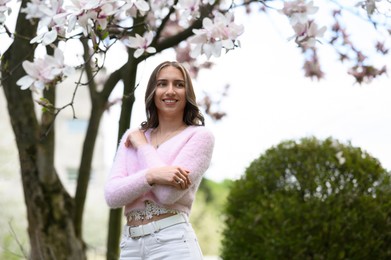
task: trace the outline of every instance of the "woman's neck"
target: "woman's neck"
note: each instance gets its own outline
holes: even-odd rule
[[[162,144],[185,129],[186,128],[186,124],[181,120],[179,121],[166,121],[160,122],[159,120],[159,124],[157,128],[152,131],[151,136],[152,140],[151,142],[157,149]]]
[[[186,126],[186,125],[183,121],[183,119],[178,117],[176,118],[165,118],[159,117],[159,124],[157,128],[161,133],[166,133],[174,131],[176,131],[181,128]]]
[[[159,124],[157,128],[155,129],[159,130],[160,133],[166,133],[170,132],[177,131],[180,129],[185,127],[186,125],[182,120],[181,121],[171,122],[160,122],[159,120]]]

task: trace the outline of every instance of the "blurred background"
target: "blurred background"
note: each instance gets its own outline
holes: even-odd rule
[[[301,54],[293,42],[286,41],[292,33],[285,17],[278,15],[256,15],[248,16],[243,14],[236,17],[238,23],[244,24],[245,32],[241,39],[241,48],[212,59],[215,65],[211,70],[202,70],[194,83],[198,97],[203,97],[206,91],[219,104],[216,108],[228,114],[217,122],[207,117],[207,125],[216,135],[216,143],[212,164],[198,193],[191,217],[205,255],[214,258],[218,255],[224,220],[222,212],[231,182],[241,177],[249,164],[267,149],[283,140],[314,136],[321,138],[332,137],[344,142],[349,142],[367,151],[381,162],[386,169],[391,169],[391,90],[388,76],[383,76],[368,84],[357,85],[331,49],[323,48],[319,54],[324,65],[325,78],[317,82],[304,77]],[[18,156],[13,133],[10,124],[3,91],[0,91],[0,180],[0,259],[21,259],[21,248],[28,249],[26,215],[19,171]],[[103,185],[110,168],[117,144],[118,104],[106,111],[100,131],[94,156],[93,171],[86,206],[84,231],[90,259],[102,259],[105,253],[108,217],[109,211],[103,197]],[[57,170],[70,194],[74,194],[77,170],[87,124],[89,105],[86,101],[87,89],[80,88],[75,103],[77,119],[73,119],[71,109],[62,111],[56,121]],[[153,68],[164,60],[175,60],[175,53],[167,51],[140,64],[139,85],[136,91],[136,101],[132,116],[131,128],[138,126],[145,117],[143,95],[148,78]],[[63,83],[58,92],[60,105],[69,101],[73,91],[71,80]],[[352,17],[350,26],[352,35],[370,25]],[[120,55],[109,55],[108,64],[114,71],[119,65]],[[120,86],[112,95],[113,100],[121,96]],[[227,96],[221,96],[229,85]],[[367,42],[361,41],[364,49]]]

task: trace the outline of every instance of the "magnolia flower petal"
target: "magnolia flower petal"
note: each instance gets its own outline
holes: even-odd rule
[[[70,76],[76,72],[74,71],[76,71],[74,67],[68,66],[66,66],[63,70],[63,72],[64,76],[68,76],[66,77]]]
[[[202,23],[203,25],[203,29],[204,27],[207,31],[208,30],[213,28],[213,22],[210,18],[206,17],[207,18],[204,18]]]
[[[56,48],[54,53],[54,57],[57,62],[62,65],[64,62],[64,55],[62,51],[58,48]]]
[[[58,76],[62,74],[63,70],[62,68],[52,68],[47,76],[49,80],[51,80]]]
[[[144,49],[137,49],[134,53],[134,57],[137,58],[138,58],[144,53]]]
[[[42,90],[46,87],[45,86],[44,82],[40,81],[35,81],[33,85],[36,89]]]
[[[149,11],[150,8],[147,2],[142,0],[139,0],[135,2],[135,5],[139,11],[141,11],[145,12]]]
[[[212,55],[216,57],[220,57],[221,53],[221,50],[223,46],[222,47],[222,42],[215,42],[212,46],[211,52],[212,50]]]
[[[153,32],[151,31],[149,31],[145,33],[143,38],[146,42],[146,43],[148,47],[151,43],[153,39]]]
[[[192,58],[196,58],[200,56],[202,51],[202,44],[198,44],[191,50],[190,55]]]
[[[57,38],[57,32],[56,30],[52,30],[44,34],[42,42],[43,46],[44,44],[45,46],[50,44],[54,42]]]
[[[26,75],[24,76],[17,81],[16,84],[20,86],[20,89],[25,90],[29,88],[30,88],[30,86],[34,83],[35,79],[28,75]]]
[[[324,26],[319,29],[318,30],[316,35],[318,36],[316,37],[323,37],[324,33],[326,32],[327,28],[328,27]]]
[[[38,35],[32,39],[30,40],[30,44],[32,44],[37,43],[41,41],[44,35],[45,34],[40,34]]]
[[[146,50],[146,52],[151,53],[156,53],[156,49],[153,47],[148,47]]]
[[[309,40],[308,38],[307,45],[309,47],[315,47],[317,41],[316,38],[310,38]]]
[[[212,50],[213,48],[211,44],[204,44],[202,50],[204,52],[208,59],[212,56]]]
[[[38,72],[37,68],[34,63],[33,63],[29,61],[24,61],[22,64],[22,66],[28,75],[30,75],[34,77],[37,77],[39,73]]]
[[[200,35],[195,35],[190,38],[189,37],[189,42],[191,43],[198,44],[202,44],[207,42],[207,36],[204,34],[198,34]]]
[[[232,40],[228,39],[229,40],[223,40],[222,43],[222,47],[226,48],[227,49],[233,49],[234,47],[234,42]]]
[[[131,37],[128,38],[128,41],[126,43],[127,46],[131,48],[138,48],[140,46],[139,41],[136,37],[129,36]]]
[[[75,15],[70,15],[68,21],[68,28],[67,32],[69,33],[70,32],[75,28],[77,20],[77,16]]]

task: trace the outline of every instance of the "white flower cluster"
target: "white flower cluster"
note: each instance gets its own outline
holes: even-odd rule
[[[289,19],[292,27],[296,34],[289,38],[291,39],[295,39],[295,42],[304,47],[314,47],[318,38],[323,36],[323,35],[326,30],[325,26],[318,28],[318,26],[314,20],[309,19],[309,16],[314,14],[318,11],[318,7],[313,6],[313,1],[308,2],[307,4],[305,0],[296,0],[292,1],[284,2],[284,6],[281,12],[286,15]]]
[[[145,54],[155,53],[156,49],[151,45],[154,39],[155,31],[159,25],[159,20],[167,14],[167,10],[174,7],[176,11],[175,14],[178,24],[167,28],[163,33],[164,37],[176,34],[192,22],[200,17],[200,6],[204,4],[212,4],[213,0],[179,0],[173,7],[174,1],[116,0],[32,0],[20,11],[26,14],[26,19],[38,20],[37,35],[29,42],[33,44],[50,45],[57,41],[67,40],[72,37],[83,35],[93,40],[97,39],[96,32],[106,30],[110,22],[121,27],[123,22],[128,21],[140,15],[145,17],[149,30],[142,35],[124,37],[120,39],[127,47],[135,49],[133,57],[138,58]],[[243,26],[235,24],[233,14],[229,12],[224,13],[216,12],[212,18],[204,18],[202,29],[193,30],[195,36],[188,39],[194,48],[190,54],[194,57],[204,54],[209,58],[213,56],[219,57],[222,49],[230,50],[241,44],[237,39],[244,31]],[[56,48],[54,56],[47,55],[43,58],[37,58],[32,62],[26,61],[22,63],[27,75],[16,82],[22,89],[41,90],[69,75],[72,70],[64,64],[63,52]],[[11,0],[0,0],[0,28],[5,21],[8,13],[12,10],[5,5]],[[101,37],[104,42],[111,42],[107,34]]]
[[[236,40],[244,31],[243,25],[238,25],[234,23],[234,17],[232,13],[228,12],[225,15],[217,11],[214,15],[214,19],[204,18],[203,23],[203,29],[195,29],[192,31],[196,34],[190,39],[190,42],[196,45],[191,54],[193,58],[205,53],[208,58],[212,56],[219,57],[223,48],[230,50],[234,48],[237,41],[240,46],[240,43]]]
[[[11,12],[12,11],[11,8],[7,7],[6,4],[11,1],[9,0],[0,0],[0,28],[2,27],[5,22],[7,17]]]
[[[63,53],[60,49],[56,48],[55,51],[54,56],[47,55],[43,58],[38,58],[33,61],[35,62],[25,61],[22,64],[22,65],[27,74],[23,77],[18,80],[16,84],[20,86],[22,90],[30,88],[33,91],[43,90],[44,88],[57,81],[61,81],[63,77],[67,77],[74,73],[74,68],[64,64],[64,57]]]

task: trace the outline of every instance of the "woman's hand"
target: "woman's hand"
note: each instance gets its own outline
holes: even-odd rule
[[[166,166],[162,167],[154,168],[147,171],[147,180],[150,185],[156,184],[169,185],[174,187],[178,189],[186,189],[190,187],[191,183],[189,176],[189,171],[177,166]]]
[[[143,131],[141,130],[135,130],[131,132],[130,132],[125,142],[125,146],[129,148],[130,147],[132,147],[136,149],[140,146],[147,143],[147,141]]]

